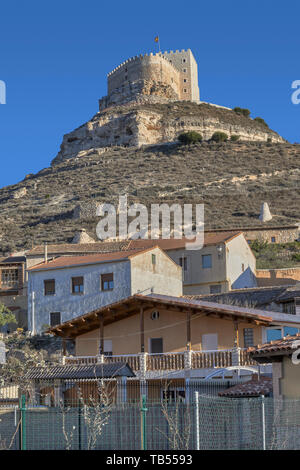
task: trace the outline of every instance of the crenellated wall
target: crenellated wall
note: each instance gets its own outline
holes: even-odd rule
[[[108,74],[107,80],[108,90],[108,94],[99,101],[99,110],[102,111],[111,106],[124,104],[131,101],[138,101],[142,98],[147,97],[149,102],[155,102],[152,97],[159,97],[160,101],[179,101],[183,100],[199,102],[199,96],[197,64],[190,49],[179,51],[153,54],[153,53],[133,57],[122,63]]]

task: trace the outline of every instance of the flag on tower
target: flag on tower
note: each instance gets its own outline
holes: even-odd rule
[[[155,40],[156,43],[160,42],[159,41],[159,36],[156,36],[154,40]]]

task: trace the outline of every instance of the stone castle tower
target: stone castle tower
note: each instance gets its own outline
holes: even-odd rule
[[[124,104],[131,101],[143,102],[190,101],[199,103],[200,99],[198,83],[198,69],[197,64],[191,50],[174,51],[154,54],[152,53],[138,56],[128,59],[108,74],[107,80],[108,94],[99,101],[99,110],[102,111],[111,106]]]

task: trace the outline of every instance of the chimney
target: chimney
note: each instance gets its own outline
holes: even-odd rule
[[[48,250],[47,243],[45,243],[44,248],[44,262],[47,263],[48,261]]]

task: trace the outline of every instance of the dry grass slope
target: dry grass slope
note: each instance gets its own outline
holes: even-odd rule
[[[204,142],[190,146],[181,146],[177,144],[169,144],[136,148],[113,147],[101,155],[93,151],[85,159],[76,158],[42,170],[34,175],[28,175],[21,183],[0,189],[0,252],[7,254],[13,251],[31,247],[33,243],[70,241],[76,229],[84,226],[94,238],[97,218],[81,220],[73,219],[73,210],[79,203],[94,200],[98,202],[116,202],[120,194],[127,194],[130,202],[141,202],[147,205],[156,202],[205,203],[206,228],[240,227],[259,224],[258,218],[261,202],[268,201],[274,217],[270,224],[276,225],[299,222],[300,218],[299,170],[300,145],[267,143],[229,142],[220,144]],[[15,191],[26,188],[27,192],[18,198],[12,198]]]

